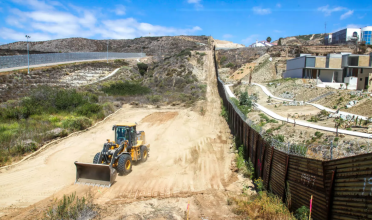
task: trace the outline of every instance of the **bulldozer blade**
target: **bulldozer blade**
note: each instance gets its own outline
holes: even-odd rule
[[[113,168],[112,169],[109,165],[97,164],[85,163],[81,163],[76,161],[75,163],[76,169],[76,179],[75,184],[82,184],[94,186],[110,187],[113,183],[115,180],[117,175],[117,171]]]

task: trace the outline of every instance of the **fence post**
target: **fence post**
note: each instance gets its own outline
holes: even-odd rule
[[[250,138],[249,133],[251,128],[250,128],[248,124],[245,126],[247,127],[246,132],[246,149],[247,151],[246,152],[249,159],[249,140]]]
[[[272,162],[273,158],[274,151],[274,147],[272,147],[271,154],[269,162],[269,168],[268,172],[269,172],[268,176],[266,189],[268,189],[269,184],[271,175]]]
[[[266,147],[266,143],[263,139],[262,143],[263,147],[262,157],[261,166],[261,172],[260,176],[262,177],[263,180],[263,172],[265,165],[265,161],[266,157],[265,159]]]
[[[333,203],[333,196],[334,182],[337,170],[337,166],[332,173],[331,183],[329,191],[329,196],[327,207],[328,205],[327,210],[327,219],[331,219],[332,216],[331,211]]]
[[[290,159],[289,153],[287,156],[286,165],[284,179],[284,187],[283,198],[282,196],[283,200],[283,203],[285,203],[286,195],[286,184],[288,172],[289,162],[289,157]]]

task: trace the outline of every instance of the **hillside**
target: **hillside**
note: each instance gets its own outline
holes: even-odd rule
[[[118,52],[137,53],[142,51],[148,55],[169,54],[177,54],[181,49],[191,48],[195,50],[205,50],[209,43],[209,38],[205,36],[175,36],[173,37],[167,36],[165,37],[145,37],[130,39],[109,40],[108,50],[111,52]],[[65,39],[61,39],[45,41],[31,42],[29,44],[31,52],[52,52],[56,53],[63,52],[107,52],[107,40],[95,40],[83,38],[67,38]],[[9,53],[12,51],[18,51],[18,54],[23,54],[22,51],[26,52],[25,49],[27,46],[25,41],[21,41],[3,45],[0,46],[0,55],[14,55]]]
[[[273,43],[277,43],[279,45],[300,45],[298,46],[305,45],[321,45],[323,44],[323,40],[325,36],[325,34],[311,34],[307,35],[303,35],[293,36],[282,38],[277,39],[279,40],[273,41]]]

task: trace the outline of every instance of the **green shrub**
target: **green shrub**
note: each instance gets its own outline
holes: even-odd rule
[[[227,68],[233,68],[236,66],[232,63],[230,62],[226,65],[224,66]]]
[[[51,207],[44,212],[44,219],[52,219],[50,220],[59,219],[91,219],[95,217],[96,213],[92,201],[92,196],[88,196],[88,198],[82,197],[81,199],[75,195],[77,193],[73,193],[67,196],[65,194],[62,200],[54,201]]]
[[[240,102],[235,98],[231,98],[232,101],[236,107],[238,107],[239,110],[245,115],[249,113],[250,109],[248,106],[244,105],[240,105]]]
[[[223,104],[222,100],[221,103],[221,109],[222,107],[221,111],[221,115],[227,122],[228,120],[228,114],[227,110]]]
[[[264,190],[264,186],[263,181],[260,176],[258,179],[254,180],[254,182],[256,186],[258,191],[260,192]]]
[[[102,106],[99,105],[94,103],[85,103],[85,104],[77,108],[76,113],[80,115],[90,117],[98,113],[102,110]]]
[[[309,219],[309,215],[310,211],[309,208],[305,207],[307,206],[304,206],[300,207],[300,208],[296,210],[295,215],[294,215],[296,219],[301,220],[307,220]]]
[[[318,131],[317,132],[316,130],[315,135],[317,138],[320,138],[325,134]]]
[[[227,57],[226,56],[222,56],[220,60],[220,64],[222,65],[227,59]]]
[[[62,127],[66,129],[73,130],[71,131],[76,131],[83,130],[91,126],[92,125],[92,121],[89,118],[85,117],[78,117],[74,118],[68,118],[62,121]]]
[[[191,53],[192,49],[188,48],[183,50],[176,56],[180,57],[183,56],[187,56],[191,57]]]
[[[148,98],[147,99],[152,103],[157,103],[161,101],[162,100],[162,96],[158,95],[150,95],[146,97]]]
[[[148,67],[148,65],[144,63],[138,63],[137,66],[141,75],[144,76],[144,75],[147,71]]]
[[[120,95],[124,96],[131,95],[142,95],[147,94],[151,92],[151,89],[149,88],[136,83],[132,83],[127,81],[123,82],[115,82],[111,84],[103,86],[102,91],[103,91],[108,94],[113,95]]]
[[[284,135],[277,134],[279,135],[274,136],[274,139],[279,140],[277,141],[284,142],[285,140]]]
[[[244,105],[250,108],[252,107],[252,100],[249,98],[248,93],[246,90],[244,93],[243,91],[240,95],[239,100],[239,105]]]
[[[277,123],[279,122],[274,119],[270,119],[269,117],[262,113],[259,114],[259,115],[261,119],[265,120],[267,124],[268,123]]]

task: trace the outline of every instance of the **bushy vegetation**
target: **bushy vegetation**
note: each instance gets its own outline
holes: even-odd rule
[[[228,112],[226,108],[223,103],[223,101],[221,98],[221,115],[228,123]]]
[[[282,199],[275,195],[264,191],[262,191],[255,196],[250,197],[243,195],[244,196],[234,197],[230,199],[232,205],[234,205],[233,211],[235,214],[247,217],[249,219],[262,219],[266,220],[277,219],[282,219],[295,220],[295,218],[282,201]]]
[[[234,147],[237,151],[238,149],[238,152],[235,159],[236,165],[240,173],[242,173],[244,177],[252,179],[254,178],[254,166],[250,159],[246,160],[245,158],[247,158],[246,155],[247,152],[244,150],[244,146],[240,144],[240,141],[236,139],[235,138]]]
[[[116,82],[105,84],[103,86],[102,91],[103,91],[108,94],[113,95],[119,95],[123,96],[134,95],[143,95],[147,94],[151,92],[151,89],[142,85],[138,83],[126,81],[125,82],[119,81],[121,82]]]
[[[227,59],[227,57],[226,56],[222,56],[220,59],[220,65],[222,65]]]
[[[88,195],[87,199],[86,197],[79,198],[75,192],[70,195],[64,195],[63,199],[59,200],[54,200],[50,208],[44,212],[44,219],[56,220],[59,219],[91,219],[95,217],[97,213],[94,206],[92,202],[92,196]]]
[[[53,88],[46,86],[41,86],[30,92],[29,96],[17,101],[9,101],[3,104],[0,110],[0,167],[10,163],[15,159],[21,158],[24,154],[35,151],[46,142],[58,137],[63,137],[72,132],[85,129],[91,126],[93,122],[103,118],[115,110],[111,104],[99,104],[97,95],[72,89]]]
[[[232,101],[235,106],[245,115],[247,115],[250,111],[251,108],[249,106],[245,105],[240,105],[240,101],[235,98],[231,98]]]
[[[191,53],[192,49],[188,48],[183,50],[176,56],[181,57],[186,56],[191,57]]]
[[[235,66],[235,64],[234,64],[230,62],[224,66],[227,68],[234,68]]]
[[[262,126],[267,123],[277,123],[279,122],[274,119],[270,119],[269,117],[262,113],[259,114],[259,115],[261,119],[261,126]]]
[[[305,207],[307,206],[302,206],[302,207],[296,210],[295,215],[296,219],[301,220],[307,220],[309,219],[309,215],[310,211],[309,208]]]
[[[141,75],[144,76],[147,71],[148,67],[148,65],[144,63],[138,63],[137,66]]]

